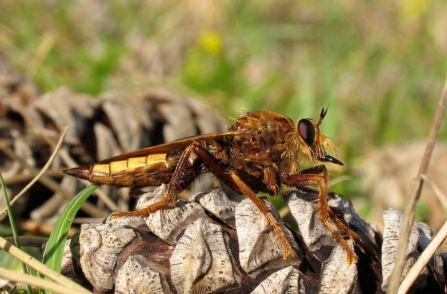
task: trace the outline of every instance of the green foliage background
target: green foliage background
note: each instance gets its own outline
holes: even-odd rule
[[[0,52],[16,71],[22,72],[45,92],[64,86],[95,96],[104,91],[116,89],[140,90],[153,85],[170,87],[207,101],[225,116],[234,116],[241,112],[256,109],[275,110],[295,119],[318,116],[321,105],[329,106],[330,110],[322,127],[339,149],[337,157],[345,161],[345,171],[348,175],[367,150],[394,143],[400,143],[426,138],[446,74],[447,62],[447,2],[442,0],[356,1],[293,1],[289,0],[231,1],[118,1],[45,1],[5,0],[0,2]],[[357,184],[342,185],[338,190],[349,195]],[[446,139],[447,130],[443,127],[440,138]]]

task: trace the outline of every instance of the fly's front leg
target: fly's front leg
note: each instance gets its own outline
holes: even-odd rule
[[[327,213],[333,222],[334,222],[338,229],[342,230],[349,237],[351,241],[355,242],[357,238],[357,235],[351,230],[342,222],[339,219],[329,206],[327,202],[328,188],[328,173],[326,167],[327,166],[321,165],[319,166],[302,171],[305,174],[313,174],[317,173],[318,174],[322,173],[322,182],[319,183],[325,183],[325,189],[324,191],[326,196],[324,197],[323,198],[324,203],[323,205],[326,209]],[[320,204],[321,206],[322,198],[323,197],[318,197],[320,198]],[[320,211],[320,215],[322,214]]]
[[[305,186],[315,184],[319,185],[319,201],[320,219],[324,226],[328,229],[341,245],[347,254],[347,258],[348,264],[352,262],[356,263],[358,259],[356,255],[340,233],[339,230],[348,235],[351,240],[355,241],[357,237],[355,233],[352,231],[342,222],[338,218],[329,206],[327,201],[328,189],[328,173],[325,165],[320,165],[319,166],[313,167],[303,171],[299,174],[288,175],[282,178],[282,183],[289,186],[296,186],[294,187]],[[333,224],[329,221],[328,216],[332,220]]]
[[[147,216],[152,213],[169,206],[175,206],[175,202],[176,196],[189,186],[192,182],[200,173],[200,159],[195,152],[193,144],[185,149],[181,156],[169,183],[165,194],[162,199],[149,205],[149,206],[133,211],[115,213],[112,217],[112,219],[116,219],[122,217],[140,216],[143,217]]]
[[[327,211],[329,207],[327,202],[328,186],[328,176],[326,167],[324,165],[320,165],[303,171],[299,174],[295,174],[284,176],[281,181],[285,185],[296,187],[303,186],[307,186],[313,184],[319,184],[319,201],[320,217],[322,222],[325,223],[327,222]]]

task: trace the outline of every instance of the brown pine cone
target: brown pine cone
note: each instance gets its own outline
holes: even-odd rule
[[[64,274],[80,279],[97,293],[302,293],[384,293],[390,276],[382,277],[394,265],[393,254],[397,247],[396,233],[399,229],[398,216],[384,221],[389,224],[383,238],[356,214],[349,202],[334,194],[329,195],[329,203],[334,212],[359,236],[354,249],[359,258],[358,263],[347,263],[347,254],[321,222],[315,201],[319,194],[310,190],[290,190],[283,196],[299,229],[291,229],[281,225],[290,243],[296,250],[297,256],[283,260],[281,243],[260,212],[248,198],[239,203],[229,200],[219,187],[211,191],[195,195],[187,202],[180,200],[175,208],[155,212],[147,217],[132,217],[115,220],[107,219],[105,223],[83,224],[77,240],[71,242],[72,253],[64,257]],[[442,258],[436,256],[413,289],[431,293],[443,293],[445,286]],[[412,236],[411,258],[420,254],[430,236],[421,233]],[[144,207],[164,194],[165,186],[161,186],[152,193],[144,194],[136,207]],[[276,219],[280,219],[275,209],[270,205]],[[389,215],[400,215],[393,210]]]
[[[18,221],[27,219],[31,215],[31,223],[53,222],[60,210],[80,189],[80,182],[68,176],[63,176],[62,169],[69,167],[92,164],[108,157],[141,148],[174,140],[183,137],[221,131],[224,127],[222,120],[198,100],[185,97],[167,89],[155,88],[148,89],[140,94],[112,92],[102,94],[96,99],[87,95],[77,94],[64,87],[40,96],[31,84],[7,71],[0,71],[0,167],[9,191],[9,195],[15,195],[30,181],[45,164],[53,151],[61,132],[66,126],[70,127],[59,155],[40,182],[31,188],[14,208]],[[83,206],[84,215],[103,218],[116,209],[127,210],[132,208],[132,201],[127,190],[116,190],[109,187],[101,187],[102,192],[113,200],[93,198]],[[214,187],[211,177],[207,176],[200,179],[191,189],[204,190]],[[22,223],[22,228],[27,229],[29,223]],[[33,224],[31,230],[35,229]]]

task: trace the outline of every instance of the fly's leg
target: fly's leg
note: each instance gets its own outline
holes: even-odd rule
[[[263,214],[273,229],[280,239],[284,249],[283,256],[285,260],[288,256],[295,256],[296,254],[286,238],[278,223],[266,205],[257,197],[255,193],[241,178],[235,171],[222,168],[213,156],[204,148],[198,145],[192,145],[187,147],[180,158],[167,189],[166,193],[162,199],[144,208],[138,210],[127,212],[120,212],[115,214],[112,218],[116,218],[132,216],[146,216],[158,210],[175,204],[175,196],[186,188],[196,177],[200,172],[200,164],[204,164],[206,168],[231,189],[238,193],[247,195],[256,206]],[[249,182],[253,182],[254,178],[248,178]],[[241,173],[242,178],[245,174]]]
[[[323,182],[325,185],[325,193],[326,197],[323,197],[323,201],[326,203],[324,205],[329,216],[333,222],[334,222],[338,229],[342,230],[347,236],[348,234],[349,239],[354,242],[357,240],[357,235],[344,224],[336,215],[329,206],[327,202],[327,198],[328,192],[327,188],[328,184],[328,175],[326,167],[327,166],[321,165],[314,168],[312,168],[302,171],[305,174],[318,174],[322,173],[323,175]],[[322,197],[320,197],[320,206],[322,201],[321,199]]]
[[[328,173],[325,165],[321,165],[302,171],[302,174],[295,174],[287,176],[282,179],[282,183],[291,186],[306,186],[312,184],[319,184],[319,201],[320,219],[323,224],[337,240],[347,254],[347,263],[355,262],[359,261],[356,255],[339,231],[341,231],[347,235],[354,242],[358,236],[344,224],[338,218],[329,206],[327,201],[328,189]]]
[[[275,233],[279,238],[283,247],[283,257],[285,260],[289,256],[296,256],[296,254],[278,223],[269,209],[260,198],[257,197],[255,193],[244,181],[241,177],[244,174],[238,175],[236,170],[228,169],[224,169],[217,163],[215,159],[207,150],[200,146],[195,146],[195,152],[200,158],[209,171],[215,175],[230,188],[236,192],[246,195],[256,206],[266,218]]]
[[[230,170],[230,175],[232,179],[237,185],[244,195],[248,196],[250,199],[256,206],[266,218],[269,224],[273,229],[276,235],[278,236],[283,248],[283,259],[287,260],[288,256],[297,256],[294,250],[288,241],[283,231],[280,227],[277,221],[271,212],[260,198],[258,198],[251,188],[245,184],[243,180],[238,176],[236,175],[234,171]]]
[[[169,183],[165,194],[162,199],[149,205],[149,206],[133,211],[123,212],[119,212],[112,215],[112,219],[117,219],[123,217],[130,217],[135,216],[144,217],[161,209],[171,206],[175,206],[175,202],[176,196],[189,186],[192,182],[200,173],[200,160],[194,151],[194,146],[189,146],[184,151],[181,156]]]

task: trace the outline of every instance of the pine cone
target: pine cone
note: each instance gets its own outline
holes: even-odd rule
[[[83,224],[78,239],[71,242],[72,253],[65,256],[63,267],[64,274],[80,279],[97,293],[307,293],[384,293],[389,278],[387,274],[394,264],[393,255],[397,247],[396,234],[399,230],[399,223],[389,217],[384,221],[389,224],[384,233],[384,238],[356,214],[349,202],[334,194],[329,196],[329,203],[334,212],[356,232],[358,236],[355,249],[360,261],[356,264],[347,262],[347,254],[320,221],[315,201],[319,193],[309,190],[290,190],[283,195],[298,226],[297,230],[282,227],[292,247],[296,248],[297,256],[283,260],[281,244],[263,216],[250,200],[246,199],[239,203],[229,200],[219,187],[211,191],[192,196],[188,202],[180,200],[175,208],[155,212],[146,218],[140,217],[123,218],[116,220],[107,219],[105,223]],[[432,293],[443,293],[445,286],[442,258],[436,256],[413,289]],[[413,235],[410,257],[412,261],[426,245],[430,236],[425,232]],[[166,189],[162,185],[152,193],[144,194],[136,207],[144,207],[161,197]],[[275,216],[280,219],[274,208],[269,205]],[[395,210],[390,215],[400,215]]]
[[[168,90],[159,88],[151,88],[140,94],[112,92],[102,94],[96,99],[87,95],[77,94],[64,87],[40,96],[33,85],[5,69],[0,74],[0,167],[9,191],[8,195],[15,195],[26,185],[47,162],[62,131],[66,126],[70,126],[64,145],[60,151],[60,155],[38,185],[35,185],[14,209],[19,221],[31,217],[33,223],[52,222],[58,215],[61,208],[80,188],[80,182],[68,176],[62,176],[62,169],[69,167],[92,164],[108,157],[137,149],[170,141],[183,137],[221,131],[224,127],[222,120],[199,101],[185,97]],[[116,190],[109,187],[101,187],[102,193],[113,199],[112,201],[91,199],[83,207],[84,215],[103,218],[115,209],[126,210],[132,209],[132,201],[127,190]],[[191,191],[210,189],[215,185],[208,174],[195,184]]]

